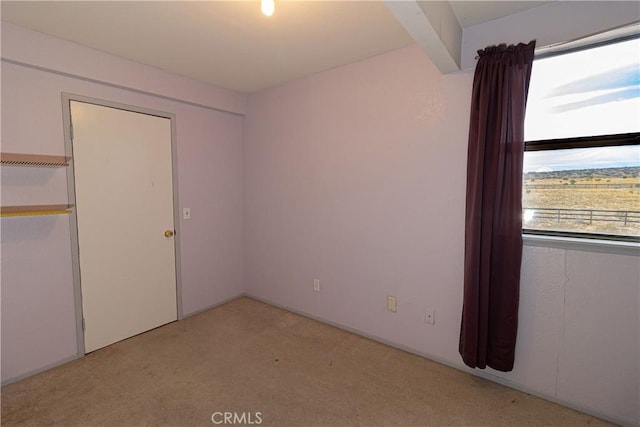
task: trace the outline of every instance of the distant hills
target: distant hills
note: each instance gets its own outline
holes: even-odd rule
[[[570,170],[543,172],[529,172],[524,174],[524,180],[539,179],[561,179],[565,178],[569,179],[586,178],[636,178],[640,177],[640,167],[618,167],[616,168],[584,169],[578,170]]]

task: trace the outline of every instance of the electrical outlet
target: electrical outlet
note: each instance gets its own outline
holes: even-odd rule
[[[425,310],[425,315],[424,322],[428,324],[435,324],[435,313],[434,309],[428,308],[426,309]]]
[[[319,292],[320,290],[320,280],[318,279],[314,279],[313,282],[313,287],[314,291]]]
[[[388,296],[387,299],[387,310],[395,313],[396,311],[397,313],[397,304],[396,297],[394,296]]]

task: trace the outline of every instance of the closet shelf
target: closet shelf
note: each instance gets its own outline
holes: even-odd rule
[[[66,156],[31,154],[7,153],[0,153],[0,164],[4,166],[37,167],[45,167],[54,168],[67,166],[71,158]]]
[[[4,206],[0,207],[0,216],[3,217],[30,216],[45,215],[52,215],[71,214],[70,208],[74,205],[63,204],[65,205],[43,205],[21,206]]]

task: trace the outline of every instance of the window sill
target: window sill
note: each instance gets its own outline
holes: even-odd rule
[[[640,256],[640,244],[632,242],[626,242],[616,241],[569,237],[547,236],[541,235],[523,234],[523,246],[546,247],[582,251],[628,255]]]

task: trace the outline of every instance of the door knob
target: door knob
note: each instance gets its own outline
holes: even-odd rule
[[[174,231],[170,230],[166,230],[164,233],[165,237],[172,237],[174,235]]]

